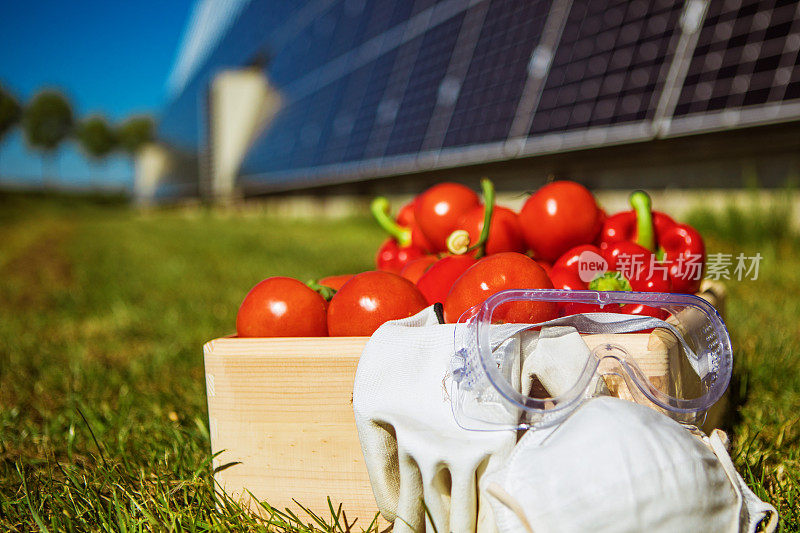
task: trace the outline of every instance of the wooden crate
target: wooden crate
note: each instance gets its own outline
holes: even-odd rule
[[[352,407],[352,391],[356,368],[367,337],[319,338],[228,338],[215,339],[204,346],[206,378],[212,453],[219,453],[212,466],[220,469],[214,477],[229,496],[249,504],[254,511],[260,511],[247,492],[278,509],[290,508],[302,518],[306,516],[294,500],[324,517],[328,516],[328,496],[335,507],[341,502],[349,521],[358,518],[354,531],[371,523],[377,512],[356,429]],[[670,356],[676,352],[668,341],[656,333],[624,335],[625,346],[651,380],[665,379],[670,370]],[[584,339],[591,348],[610,341],[620,344],[622,335],[585,335]],[[702,296],[720,309],[725,289],[717,286],[714,292],[704,292]],[[621,397],[628,396],[623,380],[611,378],[606,380],[610,388]],[[719,405],[709,417],[709,424],[715,424],[725,407]]]
[[[215,469],[231,463],[238,463],[218,471],[214,478],[230,497],[252,504],[247,491],[278,509],[290,508],[302,518],[307,517],[293,499],[324,517],[329,515],[327,497],[336,506],[342,503],[349,522],[358,517],[358,524],[366,528],[377,512],[356,429],[352,407],[352,390],[358,360],[368,337],[342,337],[338,338],[222,338],[206,343],[204,350],[212,453],[222,452],[213,460]]]

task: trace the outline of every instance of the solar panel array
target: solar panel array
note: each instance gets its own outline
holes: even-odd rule
[[[267,189],[309,185],[472,163],[629,140],[638,140],[800,118],[800,5],[799,1],[703,0],[323,0],[299,2],[288,8],[283,2],[254,0],[232,27],[218,51],[196,76],[192,90],[198,91],[217,67],[251,63],[253,54],[267,54],[266,74],[283,96],[283,107],[250,149],[241,170],[243,181]],[[190,91],[175,104],[189,107],[182,99],[199,99]]]

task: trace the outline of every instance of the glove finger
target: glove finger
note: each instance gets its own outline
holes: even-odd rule
[[[424,493],[424,502],[430,516],[426,516],[427,531],[449,532],[454,530],[450,528],[451,494],[452,481],[450,469],[440,462],[422,468]]]
[[[370,421],[366,424],[358,424],[359,436],[370,482],[378,509],[387,521],[393,521],[396,515],[401,482],[398,467],[398,448],[395,430],[392,425],[379,421]]]
[[[476,529],[476,522],[478,514],[478,502],[476,474],[477,464],[471,463],[470,464],[450,465],[450,470],[452,479],[451,488],[451,503],[449,513],[449,531],[457,533],[473,533]]]
[[[423,482],[418,464],[401,446],[399,457],[399,492],[393,529],[394,533],[418,533],[424,531],[425,521],[423,502]]]

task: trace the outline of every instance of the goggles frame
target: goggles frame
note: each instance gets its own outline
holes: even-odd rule
[[[455,327],[455,353],[452,363],[451,397],[453,412],[458,424],[466,429],[486,430],[497,429],[527,429],[531,427],[542,427],[556,423],[588,397],[596,394],[590,390],[595,377],[612,373],[622,376],[635,402],[648,404],[680,422],[690,424],[700,423],[711,406],[723,396],[730,382],[732,370],[732,350],[727,328],[715,308],[702,298],[687,294],[620,291],[590,291],[547,289],[520,290],[515,289],[496,293],[461,316]],[[706,392],[696,398],[679,398],[671,396],[653,386],[626,350],[611,343],[603,345],[609,353],[590,357],[574,385],[558,396],[544,399],[531,397],[516,390],[502,374],[492,346],[490,331],[498,326],[492,323],[492,314],[500,305],[516,301],[553,302],[560,304],[580,303],[600,306],[601,313],[580,313],[538,324],[520,325],[514,334],[545,325],[576,325],[578,332],[589,333],[613,332],[626,333],[661,327],[672,332],[695,362],[693,366]],[[481,393],[481,389],[488,389],[491,401],[503,403],[507,413],[520,413],[516,424],[469,415],[464,403],[471,390]],[[672,315],[665,321],[653,318],[602,312],[607,306],[617,305],[635,304],[664,309]],[[697,324],[698,319],[706,323],[696,331],[688,332],[679,319],[682,315]],[[601,364],[610,358],[614,372],[600,371]],[[691,350],[683,336],[690,336],[696,348]]]

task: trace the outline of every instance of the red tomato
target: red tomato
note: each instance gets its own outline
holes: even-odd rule
[[[510,209],[496,205],[492,213],[490,232],[485,247],[486,255],[504,252],[518,252],[523,253],[527,250],[527,246],[522,236],[517,214]],[[481,205],[473,208],[461,216],[456,229],[462,229],[468,231],[471,246],[478,242],[484,225],[485,207]]]
[[[598,260],[603,257],[600,249],[592,244],[585,244],[574,247],[566,252],[553,263],[553,268],[565,268],[578,271],[578,263],[582,255],[586,252],[590,252],[596,255]]]
[[[549,276],[555,289],[578,290],[588,290],[588,283],[581,280],[577,271],[561,266],[554,266],[550,272]]]
[[[446,299],[449,292],[454,282],[469,268],[478,261],[471,256],[467,255],[451,255],[443,258],[432,265],[421,277],[417,283],[417,287],[430,305],[439,302],[443,303]]]
[[[592,243],[600,230],[602,213],[592,195],[583,185],[570,181],[558,181],[546,185],[540,189],[527,200],[519,214],[519,218],[523,236],[537,258],[547,261],[555,261],[566,251],[580,244]]]
[[[354,276],[353,274],[344,274],[342,275],[338,275],[328,276],[320,279],[317,283],[320,285],[326,286],[338,291],[342,286]]]
[[[238,337],[312,337],[327,336],[326,313],[327,302],[316,292],[298,280],[286,277],[272,277],[262,281],[252,288],[246,296],[239,309],[236,320]]]
[[[421,258],[410,261],[404,266],[400,273],[400,275],[415,284],[419,281],[420,277],[439,259],[433,255],[429,255]]]
[[[548,275],[549,276],[552,270],[553,266],[554,265],[550,263],[545,261],[540,260],[536,260],[537,264],[543,268]]]
[[[424,297],[410,281],[398,275],[382,271],[368,271],[354,276],[333,296],[328,307],[328,332],[330,336],[369,336],[386,321],[403,318],[416,314],[427,306]]]
[[[431,251],[442,251],[446,249],[446,239],[457,227],[459,219],[463,214],[480,204],[478,195],[468,187],[455,183],[441,183],[428,189],[417,197],[415,201],[414,216],[418,225],[432,246]]]
[[[490,296],[503,290],[512,289],[533,289],[554,288],[544,269],[533,260],[525,255],[513,252],[506,252],[485,257],[467,270],[455,283],[449,293],[444,306],[445,321],[449,323],[456,322],[463,313],[472,307],[481,303]],[[534,323],[548,320],[556,317],[556,305],[550,302],[513,302],[499,306],[491,320],[495,322]]]

